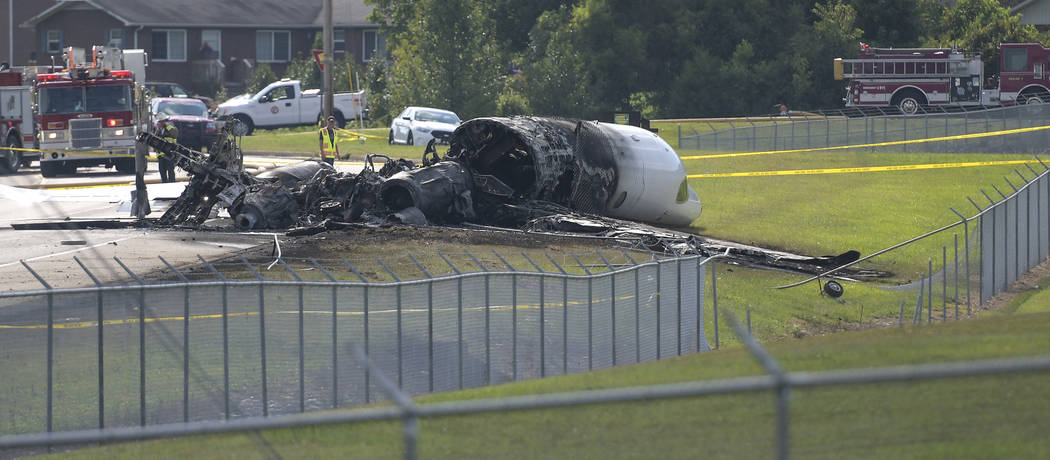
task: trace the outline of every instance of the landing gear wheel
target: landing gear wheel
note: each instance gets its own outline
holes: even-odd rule
[[[410,132],[408,135],[406,142],[406,144],[410,146],[414,145],[414,142],[412,133]]]
[[[838,298],[842,296],[844,292],[844,289],[841,284],[832,280],[830,280],[825,283],[823,290],[827,295],[833,298]]]
[[[393,145],[394,143],[394,136],[393,131],[392,129],[389,133],[388,140],[388,144]]]
[[[0,173],[5,174],[11,174],[16,173],[23,163],[21,153],[15,150],[7,150],[0,162]],[[6,147],[13,148],[20,148],[20,144],[17,139],[13,137],[9,137],[5,143]]]

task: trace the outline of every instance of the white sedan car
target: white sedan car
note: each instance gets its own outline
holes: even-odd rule
[[[459,118],[455,113],[445,110],[422,107],[409,107],[393,119],[388,140],[390,144],[425,145],[432,139],[436,139],[440,143],[447,144],[450,140],[453,132],[461,122]]]

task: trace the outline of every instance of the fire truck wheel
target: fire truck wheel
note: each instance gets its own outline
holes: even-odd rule
[[[0,173],[8,174],[17,172],[22,164],[22,156],[20,152],[13,150],[7,150],[4,154],[3,160],[0,164]],[[12,148],[20,148],[21,146],[17,139],[13,137],[9,137],[5,143],[6,146]]]
[[[41,161],[40,167],[41,175],[45,178],[50,178],[55,177],[61,173],[61,168],[56,164],[52,162],[45,162]]]
[[[894,96],[890,104],[897,108],[905,115],[914,115],[919,111],[921,106],[926,104],[926,99],[922,94],[914,90],[905,90]]]

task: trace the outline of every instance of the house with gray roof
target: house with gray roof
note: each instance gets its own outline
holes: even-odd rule
[[[299,55],[310,56],[316,37],[322,33],[322,0],[149,0],[60,0],[20,25],[33,30],[38,38],[37,64],[48,64],[53,56],[58,61],[64,48],[70,46],[88,49],[93,45],[103,44],[130,49],[145,49],[151,57],[146,79],[156,81],[173,81],[197,91],[206,91],[209,83],[219,81],[235,88],[248,77],[254,65],[267,62],[279,76],[284,72],[289,61]],[[385,53],[383,40],[376,25],[366,19],[373,9],[361,0],[332,0],[336,59],[351,54],[359,65],[366,65],[378,53]]]

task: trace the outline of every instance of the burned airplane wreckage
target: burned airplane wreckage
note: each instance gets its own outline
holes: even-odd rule
[[[426,148],[421,166],[404,159],[395,160],[382,155],[368,155],[365,168],[357,174],[339,172],[323,162],[309,161],[270,170],[253,177],[244,173],[234,160],[231,129],[225,126],[218,145],[206,155],[148,133],[139,134],[139,141],[169,156],[193,177],[183,193],[156,223],[163,226],[201,226],[217,203],[225,206],[238,229],[289,229],[289,235],[308,235],[330,230],[398,224],[487,227],[611,238],[632,246],[665,253],[713,255],[729,251],[738,262],[814,273],[856,259],[854,251],[835,257],[809,258],[723,242],[715,242],[687,233],[655,227],[686,227],[700,215],[701,203],[687,181],[685,167],[675,151],[657,135],[645,129],[625,125],[554,118],[514,117],[473,119],[460,125],[453,134],[446,155],[441,159],[432,141]],[[381,158],[387,161],[377,170],[375,160]]]

